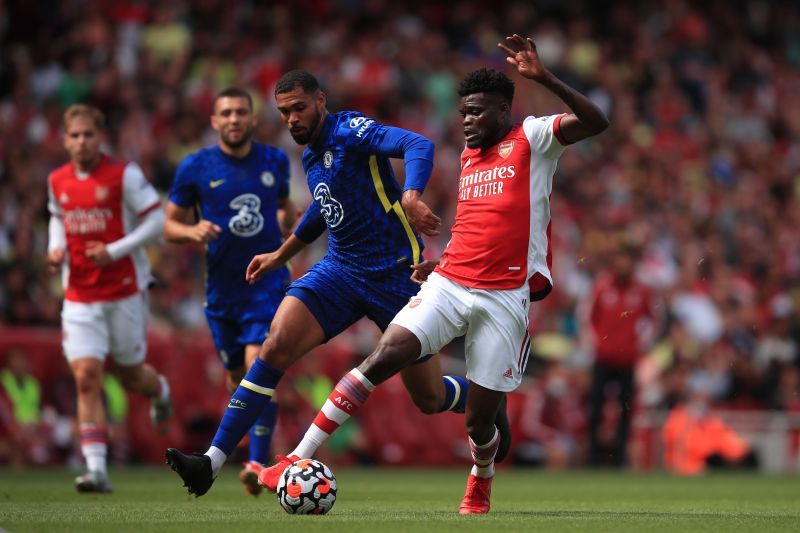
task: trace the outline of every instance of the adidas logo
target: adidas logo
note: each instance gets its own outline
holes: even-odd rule
[[[508,378],[513,378],[512,370],[510,367],[508,370],[503,373],[503,377]]]

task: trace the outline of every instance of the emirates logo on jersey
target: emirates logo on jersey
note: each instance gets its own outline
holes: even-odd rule
[[[104,201],[108,199],[109,195],[109,191],[108,187],[104,186],[97,186],[95,190],[95,194],[97,201]]]
[[[509,157],[513,151],[514,147],[514,141],[514,140],[501,142],[498,146],[498,153],[501,157],[505,159]]]

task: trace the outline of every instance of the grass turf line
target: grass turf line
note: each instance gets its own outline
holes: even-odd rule
[[[63,470],[0,471],[0,527],[10,532],[67,531],[96,532],[201,532],[303,531],[390,533],[397,531],[572,531],[647,532],[706,531],[717,533],[733,531],[792,531],[800,521],[800,477],[741,474],[722,474],[693,478],[676,478],[661,474],[623,474],[611,472],[574,472],[554,473],[524,469],[500,470],[493,486],[492,511],[488,516],[459,516],[456,511],[465,487],[466,470],[334,469],[340,492],[332,512],[326,516],[291,516],[282,511],[273,494],[264,493],[260,498],[245,497],[234,468],[226,468],[207,495],[198,499],[188,496],[177,475],[165,468],[111,470],[114,495],[77,495],[72,486],[73,473]]]

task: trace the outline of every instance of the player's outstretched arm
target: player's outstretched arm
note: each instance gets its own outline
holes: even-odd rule
[[[573,114],[563,118],[560,123],[560,131],[566,141],[573,143],[602,132],[608,127],[609,121],[603,112],[585,96],[564,83],[548,70],[541,62],[533,38],[524,38],[515,34],[506,38],[507,44],[498,43],[498,47],[505,51],[507,55],[506,61],[517,69],[522,76],[535,81],[542,85],[561,98],[572,110]]]
[[[222,230],[219,226],[207,220],[200,220],[196,224],[190,223],[194,215],[191,208],[182,207],[170,201],[166,207],[166,218],[163,231],[164,237],[168,242],[179,243],[194,242],[203,243],[214,239],[219,235]]]
[[[273,252],[257,255],[252,259],[246,270],[245,279],[251,285],[261,279],[265,274],[282,266],[301,250],[309,244],[301,240],[296,235],[291,234],[284,242],[279,249]]]

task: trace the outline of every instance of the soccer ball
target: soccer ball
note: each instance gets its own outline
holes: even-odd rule
[[[301,459],[288,466],[280,476],[277,488],[277,495],[279,503],[288,514],[326,514],[332,507],[336,499],[337,491],[337,486],[335,478],[329,468],[321,462],[311,459]]]

